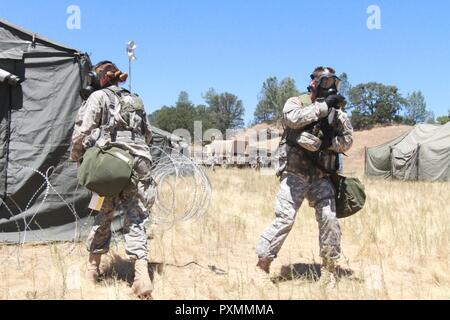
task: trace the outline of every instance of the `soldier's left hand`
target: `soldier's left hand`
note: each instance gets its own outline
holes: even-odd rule
[[[320,149],[320,150],[325,151],[329,149],[332,145],[332,138],[330,137],[325,137],[322,139],[322,143]]]
[[[326,98],[325,101],[329,108],[339,109],[343,108],[346,104],[346,99],[344,96],[340,95],[331,95]]]

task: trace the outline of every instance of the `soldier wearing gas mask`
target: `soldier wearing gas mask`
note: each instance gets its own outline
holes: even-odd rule
[[[336,75],[333,68],[317,67],[311,76],[311,83],[308,88],[309,94],[291,98],[286,103],[283,111],[284,117],[283,121],[285,130],[280,145],[281,154],[278,175],[281,181],[280,189],[276,197],[275,212],[276,218],[267,229],[263,232],[257,245],[257,252],[259,259],[256,269],[256,278],[264,284],[270,284],[270,264],[275,259],[294,224],[297,213],[305,198],[309,201],[310,206],[314,208],[319,228],[320,255],[323,259],[320,283],[332,287],[336,282],[336,262],[341,256],[341,230],[336,214],[335,191],[329,176],[337,171],[339,167],[339,155],[348,151],[353,143],[353,129],[347,116],[342,109],[345,105],[345,98],[338,94],[341,81]]]
[[[101,273],[100,269],[101,257],[109,251],[111,236],[111,224],[114,217],[118,214],[124,217],[123,227],[125,240],[125,249],[131,260],[135,262],[135,276],[132,288],[136,296],[150,300],[153,288],[148,269],[148,238],[146,233],[145,224],[149,217],[149,210],[153,204],[155,194],[153,181],[150,175],[152,163],[149,146],[152,136],[142,100],[136,95],[118,86],[122,82],[126,81],[128,75],[120,71],[115,64],[109,61],[102,61],[95,66],[90,74],[91,79],[90,86],[82,93],[87,99],[80,108],[76,121],[72,141],[71,158],[79,163],[87,149],[94,146],[105,147],[117,147],[129,152],[134,157],[133,182],[121,192],[119,196],[105,198],[100,212],[96,215],[94,225],[88,237],[87,248],[90,253],[87,274],[89,279],[96,283]]]

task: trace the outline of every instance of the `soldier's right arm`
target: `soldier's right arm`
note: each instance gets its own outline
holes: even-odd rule
[[[292,129],[301,129],[328,116],[329,112],[329,108],[325,102],[315,102],[311,104],[307,105],[301,101],[300,97],[295,97],[288,100],[285,105],[283,110],[284,118],[284,122],[286,126]]]
[[[101,91],[97,91],[92,94],[87,101],[84,102],[79,111],[76,119],[74,131],[72,137],[71,160],[78,161],[82,158],[87,147],[95,145],[95,139],[92,135],[94,130],[100,127],[102,115],[102,106],[106,104],[106,100],[107,96]]]
[[[337,153],[343,153],[348,152],[351,148],[354,142],[353,135],[353,128],[349,119],[346,113],[340,110],[339,110],[337,114],[336,120],[338,134],[332,139],[332,145],[329,150],[333,151]]]

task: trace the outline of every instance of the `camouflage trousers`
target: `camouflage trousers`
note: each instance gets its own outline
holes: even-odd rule
[[[111,239],[111,225],[114,217],[119,215],[123,217],[123,230],[125,241],[125,248],[126,252],[131,258],[140,260],[147,258],[149,250],[148,247],[148,237],[146,231],[145,225],[149,218],[149,210],[153,204],[155,199],[155,188],[150,178],[146,178],[150,169],[148,167],[147,175],[142,174],[137,185],[131,185],[127,188],[118,196],[105,198],[101,212],[95,217],[94,224],[88,237],[86,245],[89,252],[97,254],[106,254],[109,250]],[[143,161],[137,164],[143,173],[146,170],[148,165]]]
[[[283,176],[279,191],[276,197],[275,211],[276,217],[270,226],[262,233],[256,250],[259,258],[272,260],[276,258],[282,246],[294,224],[297,213],[304,199],[307,198],[311,207],[315,208],[315,213],[319,228],[320,257],[336,260],[340,258],[341,252],[340,242],[341,240],[341,231],[339,223],[336,217],[335,191],[333,185],[326,177],[311,183],[304,177],[288,173]]]

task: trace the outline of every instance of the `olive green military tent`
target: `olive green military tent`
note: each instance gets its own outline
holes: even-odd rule
[[[76,164],[69,159],[70,142],[75,119],[82,102],[79,90],[86,84],[88,72],[92,65],[88,56],[79,51],[54,42],[0,19],[0,242],[19,243],[23,242],[68,241],[78,240],[84,236],[90,225],[91,211],[87,208],[91,196],[88,191],[78,185]],[[171,147],[178,140],[172,136],[153,127],[154,143],[163,149]],[[23,80],[19,85],[13,85],[4,74],[12,74]],[[115,230],[121,230],[120,217],[116,217],[113,224]]]
[[[151,126],[152,136],[152,144],[151,153],[153,159],[158,159],[166,154],[171,154],[174,150],[178,152],[186,152],[185,148],[189,147],[184,139],[176,135],[170,133],[154,126]]]
[[[412,130],[393,140],[382,145],[375,147],[366,149],[365,160],[365,172],[367,176],[386,178],[392,178],[407,181],[450,181],[450,123],[444,126],[438,125],[422,124],[415,126]]]

